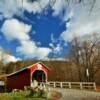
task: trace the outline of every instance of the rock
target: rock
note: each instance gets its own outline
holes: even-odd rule
[[[22,90],[18,89],[14,89],[12,90],[13,94],[15,92],[20,92]]]
[[[48,91],[47,98],[53,100],[57,100],[62,97],[62,94],[60,92],[56,91],[50,91],[49,93]]]

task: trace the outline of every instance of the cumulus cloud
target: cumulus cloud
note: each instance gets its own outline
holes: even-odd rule
[[[25,56],[25,58],[32,58],[43,59],[47,59],[49,54],[51,51],[51,49],[50,48],[42,47],[37,47],[35,43],[36,42],[30,41],[22,41],[21,44],[21,46],[17,47],[17,53],[21,53],[20,54]]]
[[[66,22],[66,30],[64,30],[61,34],[61,38],[67,42],[72,40],[74,36],[75,37],[82,37],[89,34],[95,33],[99,33],[100,31],[100,11],[98,10],[99,8],[100,0],[96,0],[96,3],[90,15],[92,0],[84,0],[84,3],[74,4],[76,3],[72,0],[69,0],[74,2],[70,2],[69,7],[67,1],[65,0],[56,0],[55,4],[52,6],[53,12],[53,16],[58,16],[62,17],[63,21]],[[32,40],[31,39],[28,33],[29,33],[32,27],[31,26],[31,25],[26,24],[23,22],[18,21],[20,20],[14,19],[7,19],[9,20],[5,20],[1,30],[4,34],[8,40],[13,40],[17,39],[19,41],[20,45],[21,46],[18,46],[16,50],[17,52],[18,53],[25,56],[26,58],[30,57],[39,58],[44,58],[48,57],[48,56],[51,51],[52,50],[56,52],[58,52],[62,50],[61,46],[63,45],[56,44],[56,46],[54,45],[55,43],[55,41],[54,37],[52,35],[52,40],[54,43],[51,43],[50,45],[51,49],[46,47],[41,47],[37,46],[36,42]],[[40,13],[48,6],[49,0],[39,0],[32,2],[28,0],[23,0],[23,8],[22,5],[22,1],[20,0],[9,0],[9,6],[7,0],[4,0],[0,1],[0,18],[1,20],[3,16],[7,18],[13,17],[13,15],[19,15],[24,12],[21,11],[24,10],[34,14],[36,13]],[[33,32],[33,34],[37,34],[35,33]]]
[[[99,21],[100,17],[100,12],[98,10],[99,7],[98,2],[100,5],[100,1],[98,0],[96,0],[95,7],[94,7],[92,12],[90,12],[90,5],[88,2],[86,6],[82,4],[79,4],[71,8],[72,10],[73,8],[73,18],[70,19],[70,22],[66,23],[66,30],[62,33],[62,37],[65,41],[69,41],[73,39],[73,37],[82,37],[86,35],[92,35],[94,33],[99,33],[100,31],[100,19]],[[78,10],[79,9],[81,10]]]
[[[41,13],[47,6],[49,2],[49,0],[39,0],[32,2],[28,0],[23,0],[23,3],[22,0],[8,0],[10,1],[4,0],[0,0],[0,14],[5,18],[11,18],[15,15],[20,16],[22,16],[24,11],[26,11],[30,13]]]
[[[60,55],[62,50],[63,50],[63,46],[59,43],[55,45],[54,43],[50,43],[49,45],[52,49],[52,53],[58,55]]]
[[[16,39],[21,41],[24,40],[29,40],[30,38],[28,34],[28,33],[31,29],[31,25],[25,24],[24,23],[19,21],[16,19],[7,19],[9,20],[5,20],[5,21],[1,29],[1,30],[4,34],[5,36],[8,40],[12,40]]]
[[[56,58],[58,60],[61,58],[65,59],[64,58],[64,57],[66,50],[67,46],[68,46],[66,42],[65,42],[60,38],[58,38],[54,37],[54,34],[51,34],[51,43],[50,41],[49,45],[52,51],[50,54],[51,59]]]
[[[23,3],[23,9],[27,10],[28,12],[37,13],[41,13],[48,5],[49,4],[49,0],[39,0],[32,2],[27,1],[29,0],[24,0]]]
[[[5,18],[9,18],[14,17],[12,16],[17,14],[18,16],[21,10],[19,10],[20,6],[19,8],[19,3],[17,1],[19,0],[8,0],[10,1],[4,0],[0,0],[0,12],[3,16]],[[20,4],[21,2],[21,0],[20,0]]]
[[[18,41],[20,44],[21,45],[17,47],[16,50],[17,53],[24,56],[26,58],[36,58],[40,59],[47,58],[49,54],[51,51],[51,49],[50,48],[42,47],[37,46],[37,42],[31,40],[31,39],[28,33],[29,33],[32,27],[31,26],[31,25],[26,24],[23,22],[18,21],[20,20],[14,19],[8,19],[10,20],[6,20],[2,26],[1,30],[5,36],[9,41],[16,40],[14,39],[18,40]],[[13,57],[12,59],[14,59]]]
[[[4,58],[3,62],[5,63],[14,62],[20,61],[21,59],[16,57],[12,55],[5,55]]]
[[[21,60],[21,59],[14,56],[4,51],[5,50],[0,47],[0,61],[1,61],[6,64],[7,63],[12,62],[16,62],[20,60]]]
[[[65,7],[66,5],[66,4],[65,0],[56,0],[56,1],[52,7],[52,8],[54,11],[53,10],[53,15],[56,16],[60,14],[61,14],[61,13]]]
[[[81,3],[77,3],[73,1],[73,2],[70,0],[69,4],[68,6],[68,1],[66,4],[66,0],[57,0],[53,8],[54,12],[53,11],[53,15],[58,16],[62,15],[63,12],[62,20],[63,18],[63,21],[66,21],[66,30],[63,31],[61,35],[62,38],[66,41],[70,41],[74,38],[72,37],[82,37],[86,35],[92,35],[94,33],[99,33],[100,31],[100,10],[99,8],[100,0],[96,0],[96,2],[93,2],[93,0],[83,0],[85,1]],[[91,4],[95,3],[93,8],[94,9],[90,8],[94,5]]]

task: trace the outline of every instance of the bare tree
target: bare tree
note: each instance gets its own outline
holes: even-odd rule
[[[90,15],[91,13],[96,5],[95,5],[97,0],[65,0],[67,4],[67,6],[70,6],[72,3],[77,4],[84,4],[82,5],[87,6],[89,3],[90,7],[90,10],[89,8]],[[52,6],[58,1],[56,0],[49,0],[49,2],[51,5]]]
[[[96,5],[95,5],[97,0],[65,0],[65,1],[68,7],[69,6],[73,3],[76,4],[84,4],[82,5],[87,6],[89,3],[90,9],[89,8],[90,12],[89,10],[90,14],[94,8]],[[52,7],[54,6],[56,2],[59,2],[56,0],[49,0],[49,4],[51,8]],[[40,3],[41,0],[29,0],[30,4],[31,3],[37,2]],[[23,9],[23,4],[24,0],[20,0],[22,1],[22,7]],[[41,6],[41,5],[40,4],[40,6]],[[22,11],[23,11],[23,10],[22,9]]]
[[[80,46],[78,39],[76,38],[75,37],[72,41],[72,46],[70,51],[70,55],[71,59],[75,64],[77,67],[79,79],[79,81],[82,81],[81,76],[82,76],[81,73],[81,66],[79,65],[81,65],[79,57],[80,56],[79,53],[80,49],[79,44]]]
[[[81,42],[77,39],[79,38],[74,38],[72,42],[71,54],[71,58],[74,62],[76,65],[78,69],[79,77],[80,81],[94,81],[94,76],[98,70],[99,68],[100,70],[100,41],[99,37],[97,40],[97,38],[94,40],[85,41]]]

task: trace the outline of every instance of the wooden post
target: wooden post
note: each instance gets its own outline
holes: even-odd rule
[[[94,90],[96,90],[96,84],[94,83],[93,82]]]
[[[55,81],[53,84],[54,84],[54,89],[56,86]]]
[[[63,88],[62,83],[61,81],[60,86],[62,88]]]
[[[82,83],[80,83],[80,84],[80,88],[82,91],[83,87]]]
[[[70,90],[71,88],[71,83],[70,82],[68,83]]]

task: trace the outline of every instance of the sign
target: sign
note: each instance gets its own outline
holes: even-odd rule
[[[89,71],[87,67],[86,71],[86,75],[89,76]]]
[[[5,85],[4,81],[0,81],[0,86],[4,86]]]
[[[42,65],[38,64],[37,67],[38,70],[42,70]]]

